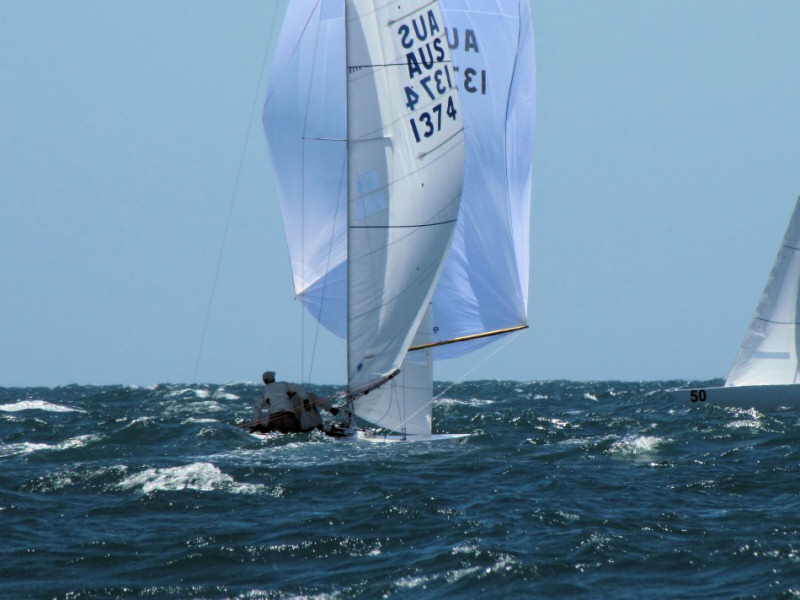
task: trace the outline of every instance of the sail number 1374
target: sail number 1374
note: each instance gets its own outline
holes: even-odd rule
[[[456,120],[457,112],[452,96],[448,96],[446,106],[441,103],[433,105],[430,111],[425,111],[414,117],[409,120],[413,135],[417,143],[421,142],[422,138],[429,138],[436,132],[442,130],[443,111],[449,119]]]

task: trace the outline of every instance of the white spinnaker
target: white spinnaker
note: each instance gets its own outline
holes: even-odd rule
[[[458,70],[459,91],[466,131],[466,165],[461,210],[450,253],[433,300],[435,339],[441,341],[526,325],[529,275],[529,235],[535,100],[535,54],[528,0],[495,0],[479,3],[460,0],[441,0],[442,9],[454,62]],[[460,356],[497,338],[489,338],[437,347],[433,356],[440,358]]]
[[[459,220],[450,253],[433,302],[441,307],[436,310],[435,334],[438,341],[526,324],[527,316],[530,193],[535,80],[533,38],[528,0],[494,0],[477,5],[460,0],[439,0],[455,64],[466,133],[466,173]],[[296,293],[313,316],[339,337],[346,337],[346,130],[344,22],[342,0],[291,2],[281,30],[264,111],[264,124],[277,180]],[[435,355],[440,358],[462,354],[493,339],[489,338],[437,348]]]
[[[263,113],[263,124],[275,176],[292,270],[295,293],[314,317],[343,339],[346,331],[346,277],[347,177],[345,45],[344,5],[342,0],[291,1],[287,9],[277,45]]]
[[[348,300],[347,307],[348,387],[353,392],[370,387],[398,369],[419,326],[443,266],[458,213],[464,169],[464,136],[459,103],[443,25],[436,2],[425,0],[395,0],[387,3],[370,0],[346,0],[348,167]]]
[[[799,383],[800,379],[798,372],[798,355],[800,312],[798,289],[800,285],[800,198],[798,198],[781,246],[758,306],[736,360],[726,379],[726,386],[785,384]]]

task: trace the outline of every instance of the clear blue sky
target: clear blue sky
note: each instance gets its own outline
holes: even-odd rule
[[[256,381],[266,367],[289,379],[344,383],[344,345],[305,319],[292,293],[287,253],[259,118],[266,85],[261,62],[274,45],[285,4],[283,0],[60,1],[0,0],[0,386],[182,382],[193,381],[220,252],[222,257],[196,377],[200,382]],[[660,0],[532,1],[537,54],[538,105],[532,216],[531,329],[491,357],[497,345],[476,356],[441,364],[435,378],[637,380],[722,378],[733,361],[768,274],[800,188],[800,1]]]

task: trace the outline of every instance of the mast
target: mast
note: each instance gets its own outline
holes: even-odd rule
[[[345,307],[346,335],[346,366],[347,380],[346,399],[347,427],[351,427],[355,412],[353,404],[354,396],[351,389],[349,375],[352,370],[352,359],[349,347],[351,336],[351,321],[349,317],[349,308],[351,304],[351,264],[349,258],[346,263],[346,300]],[[351,222],[351,204],[349,200],[351,194],[349,161],[350,151],[350,100],[350,90],[349,85],[345,84],[345,102],[347,163],[345,171],[347,195],[348,200],[346,204],[346,239],[347,257],[351,256],[349,223]],[[350,55],[347,41],[348,37],[349,8],[347,0],[342,0],[344,16],[344,36],[345,42],[344,81],[347,82],[350,62]]]

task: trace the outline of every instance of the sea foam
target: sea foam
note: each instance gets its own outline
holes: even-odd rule
[[[139,488],[145,494],[157,491],[170,491],[191,490],[206,491],[223,490],[238,493],[255,493],[261,489],[263,485],[240,484],[213,464],[205,462],[199,462],[183,466],[162,468],[153,468],[128,476],[118,484],[119,488],[127,490]]]
[[[87,412],[83,410],[62,405],[54,404],[42,400],[34,399],[22,400],[12,404],[6,404],[0,405],[0,411],[7,412],[15,412],[29,410],[40,410],[50,412]]]

